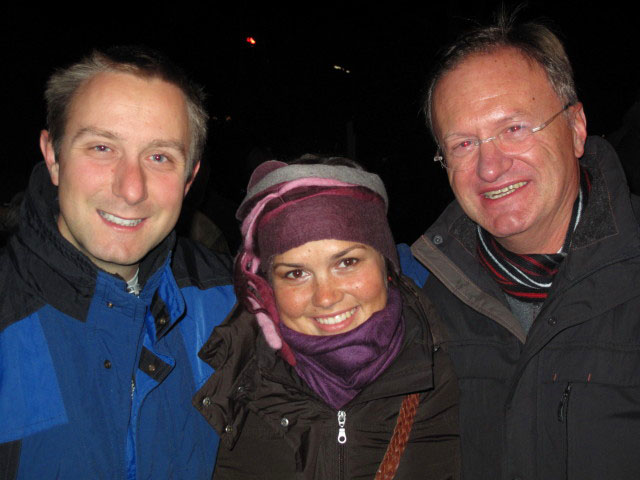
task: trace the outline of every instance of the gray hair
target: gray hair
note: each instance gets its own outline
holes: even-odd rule
[[[159,52],[143,47],[121,46],[102,51],[95,50],[88,56],[68,67],[55,71],[48,80],[45,92],[45,98],[47,106],[47,125],[56,157],[59,156],[68,118],[70,106],[77,91],[82,85],[96,75],[102,73],[129,73],[142,78],[159,78],[178,87],[184,94],[188,117],[190,140],[187,158],[187,175],[191,177],[194,167],[201,157],[206,140],[208,115],[204,104],[205,94],[201,87],[188,79],[184,71]]]
[[[511,14],[501,10],[494,25],[476,27],[463,34],[445,49],[432,72],[425,97],[423,107],[427,122],[434,138],[438,142],[433,123],[433,96],[437,84],[444,75],[454,69],[470,56],[478,54],[489,54],[503,48],[513,48],[532,61],[540,65],[544,70],[552,88],[563,103],[573,104],[578,101],[571,64],[560,40],[547,26],[534,22],[520,24],[516,22],[517,9]]]

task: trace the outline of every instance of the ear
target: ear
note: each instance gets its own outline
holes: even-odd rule
[[[574,154],[576,158],[582,157],[584,153],[584,146],[587,135],[587,122],[582,103],[578,102],[577,104],[570,108],[572,115],[572,120],[571,125],[573,136]]]
[[[193,171],[192,171],[188,180],[185,185],[184,194],[184,196],[186,196],[199,170],[200,166],[200,161],[198,161],[194,166]]]
[[[56,160],[55,153],[52,142],[49,136],[49,132],[46,130],[42,130],[40,136],[40,148],[50,174],[51,180],[54,185],[58,186],[59,180],[59,164]]]

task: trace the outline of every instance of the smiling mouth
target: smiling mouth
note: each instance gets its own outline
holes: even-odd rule
[[[329,317],[314,317],[314,320],[323,325],[332,325],[337,324],[343,322],[352,316],[356,311],[358,307],[354,307],[354,308],[348,311],[335,316]]]
[[[127,219],[121,218],[106,212],[98,210],[99,215],[109,222],[121,226],[129,227],[133,227],[139,224],[143,219]]]
[[[485,198],[495,200],[503,197],[509,195],[518,189],[526,185],[528,182],[524,181],[522,182],[515,183],[501,189],[487,192],[486,191],[483,195]]]

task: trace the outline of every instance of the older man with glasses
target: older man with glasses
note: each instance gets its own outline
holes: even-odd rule
[[[636,213],[640,215],[640,199],[630,196],[619,161],[610,145],[600,138],[587,138],[585,113],[576,95],[571,66],[560,40],[543,25],[500,20],[496,26],[478,28],[464,35],[446,50],[429,85],[424,111],[439,148],[434,159],[444,166],[456,200],[412,247],[413,254],[431,273],[423,288],[436,303],[447,327],[445,347],[459,376],[462,450],[465,479],[640,479],[640,317],[640,234]]]

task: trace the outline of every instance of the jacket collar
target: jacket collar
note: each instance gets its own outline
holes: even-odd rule
[[[592,173],[593,179],[592,190],[585,213],[573,236],[573,241],[564,275],[567,281],[574,282],[609,264],[621,262],[640,254],[640,229],[632,207],[630,194],[625,175],[613,147],[606,141],[598,137],[589,137],[581,163]]]

